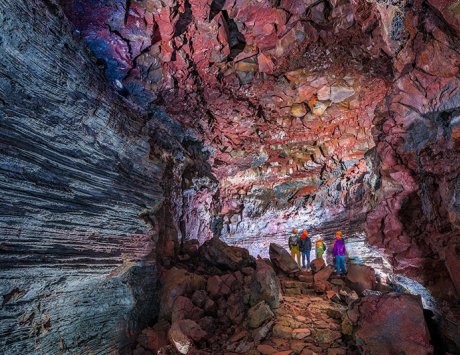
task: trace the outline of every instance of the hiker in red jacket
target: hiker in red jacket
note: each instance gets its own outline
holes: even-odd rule
[[[333,256],[335,259],[335,263],[338,275],[343,274],[347,273],[346,268],[345,257],[346,253],[346,249],[345,244],[342,238],[342,232],[338,231],[336,233],[336,241],[333,248]]]

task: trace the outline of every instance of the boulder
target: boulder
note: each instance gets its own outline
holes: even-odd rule
[[[254,328],[258,328],[268,320],[274,319],[274,314],[268,305],[265,301],[261,301],[249,309],[247,315],[248,323],[249,327]]]
[[[137,341],[142,347],[155,353],[162,347],[168,345],[167,337],[170,326],[169,322],[165,320],[160,320],[160,321],[153,326],[154,327],[145,328],[139,336],[138,335]]]
[[[261,301],[265,301],[272,308],[277,308],[279,305],[281,297],[281,289],[279,280],[274,271],[272,267],[262,260],[257,260],[256,265],[256,269],[251,286],[250,303],[252,305],[254,305]]]
[[[159,314],[159,319],[163,318],[167,320],[171,320],[171,316],[173,305],[177,297],[187,294],[191,294],[196,290],[203,290],[206,286],[206,280],[201,276],[187,271],[183,269],[175,268],[175,267],[165,272],[161,280],[163,285],[160,294],[160,302],[161,306]]]
[[[217,267],[222,270],[230,270],[235,271],[245,267],[255,267],[255,259],[249,253],[249,251],[243,248],[229,246],[218,238],[215,237],[205,242],[200,248],[199,251],[200,256],[205,262]]]
[[[222,281],[221,277],[215,275],[211,277],[210,277],[207,282],[207,291],[210,297],[214,299],[220,297],[218,296],[228,295],[231,291],[229,287]]]
[[[352,304],[346,316],[347,320],[353,327],[356,343],[359,347],[362,353],[377,354],[430,354],[434,350],[430,344],[430,335],[424,317],[421,299],[419,296],[405,294],[389,293],[381,296],[369,295]]]
[[[345,303],[349,305],[358,299],[360,299],[359,298],[358,294],[354,291],[353,290],[349,290],[341,289],[339,292],[341,298]]]
[[[203,315],[203,310],[195,306],[189,298],[182,296],[178,296],[173,305],[171,317],[171,321],[174,322],[178,320],[185,319],[189,319],[196,320],[200,319]]]
[[[323,258],[315,259],[310,263],[310,265],[311,269],[313,273],[316,273],[326,267],[325,262]]]
[[[272,320],[264,325],[252,331],[252,335],[256,344],[260,343],[263,339],[265,339],[268,334],[272,328],[274,324],[274,323]]]
[[[203,339],[207,334],[197,323],[191,320],[185,319],[187,320],[180,320],[173,323],[168,333],[168,337],[170,342],[179,353],[184,354],[188,354],[194,347],[195,343]]]
[[[331,289],[330,283],[326,281],[321,280],[314,282],[314,288],[315,292],[320,293],[324,293]]]
[[[301,272],[298,265],[287,251],[286,249],[275,243],[271,243],[269,247],[269,251],[270,259],[275,268],[280,271],[286,274],[295,274]]]
[[[330,265],[326,267],[319,271],[314,274],[314,282],[315,284],[321,282],[327,281],[330,277],[333,271],[331,266]]]
[[[272,330],[272,332],[275,337],[287,339],[291,339],[292,331],[292,329],[288,326],[287,326],[280,324],[275,324]]]
[[[365,290],[374,290],[377,284],[375,276],[375,272],[373,268],[363,265],[350,264],[348,266],[346,280],[349,287],[356,291],[359,295]]]
[[[207,299],[207,295],[206,291],[202,290],[198,290],[194,292],[191,299],[194,305],[195,305],[198,307],[203,308],[205,304]]]

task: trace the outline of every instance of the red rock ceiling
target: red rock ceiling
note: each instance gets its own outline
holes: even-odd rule
[[[224,235],[227,239],[252,240],[265,232],[281,235],[289,218],[297,222],[324,221],[347,210],[349,218],[366,218],[366,230],[371,243],[386,250],[398,271],[423,279],[435,286],[458,267],[458,258],[445,256],[459,242],[460,208],[459,162],[458,153],[460,147],[459,8],[454,1],[349,1],[345,0],[311,1],[307,0],[255,1],[121,1],[61,0],[68,16],[98,58],[98,62],[119,91],[143,108],[159,103],[173,117],[196,132],[212,152],[211,163],[220,183],[221,214],[224,218]],[[428,263],[433,272],[419,273]]]

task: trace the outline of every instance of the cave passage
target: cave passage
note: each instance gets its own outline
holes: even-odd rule
[[[460,354],[460,4],[452,0],[274,0],[169,0],[3,0],[0,4],[0,230],[0,354],[280,354]],[[297,244],[306,245],[311,244],[311,266],[296,263]],[[343,275],[337,266],[343,255],[347,272]],[[316,254],[321,240],[325,246],[324,255]],[[334,256],[343,240],[346,251]],[[289,240],[296,228],[294,249]],[[309,240],[299,237],[306,230]]]

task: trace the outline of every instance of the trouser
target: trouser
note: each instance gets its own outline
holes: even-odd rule
[[[310,250],[306,250],[308,251],[304,251],[300,252],[302,253],[302,265],[304,268],[307,267],[309,270],[310,266]],[[307,258],[307,265],[306,267],[305,264],[305,258]]]
[[[291,250],[291,256],[295,261],[295,257],[297,258],[297,262],[300,267],[300,250],[292,249]]]
[[[339,256],[339,255],[335,257],[335,260],[337,272],[339,274],[346,273],[346,267],[345,260],[345,256]]]

